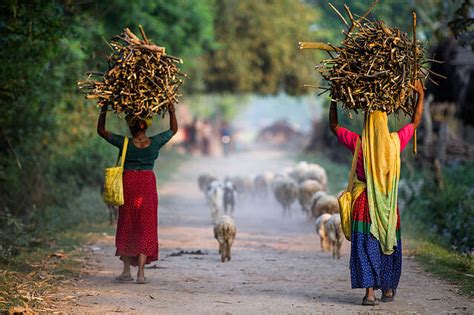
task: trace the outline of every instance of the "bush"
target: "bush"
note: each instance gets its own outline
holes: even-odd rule
[[[419,197],[411,202],[408,206],[406,213],[410,222],[413,218],[418,224],[422,224],[426,229],[433,240],[441,242],[446,246],[460,252],[471,252],[474,248],[474,222],[472,219],[474,216],[474,173],[473,162],[447,167],[443,170],[444,182],[444,190],[439,190],[436,185],[433,176],[426,171],[423,176],[424,182]]]

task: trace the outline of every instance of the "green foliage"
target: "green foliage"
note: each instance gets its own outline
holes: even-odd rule
[[[472,162],[467,164],[448,167],[443,171],[444,181],[444,190],[438,189],[432,174],[426,170],[423,176],[424,182],[420,195],[424,198],[416,198],[413,202],[409,204],[406,213],[411,221],[415,221],[424,226],[433,240],[441,243],[445,246],[461,252],[471,252],[474,248],[474,236],[472,232],[474,229],[474,223],[472,219],[474,216],[474,170]]]
[[[166,53],[180,57],[184,60],[183,70],[191,76],[183,87],[189,91],[200,90],[204,89],[202,80],[204,68],[202,67],[200,58],[206,50],[212,48],[214,44],[214,29],[213,24],[214,12],[211,0],[179,0],[175,1],[161,0],[136,1],[120,0],[98,3],[98,12],[103,12],[97,16],[105,25],[108,40],[113,36],[121,33],[125,27],[129,27],[134,33],[140,36],[138,25],[141,24],[144,28],[148,38],[154,41],[157,45],[166,47]]]
[[[205,60],[208,67],[205,80],[209,90],[217,92],[223,91],[245,93],[245,92],[276,93],[283,90],[291,94],[300,94],[305,91],[303,85],[312,81],[314,61],[311,57],[312,53],[302,53],[296,48],[299,40],[311,40],[314,36],[310,26],[319,19],[317,11],[303,2],[286,0],[282,1],[261,1],[243,0],[241,1],[218,1],[215,26],[217,48],[211,51]]]

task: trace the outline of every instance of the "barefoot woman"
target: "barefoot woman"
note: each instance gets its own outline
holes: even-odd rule
[[[123,273],[115,279],[121,281],[133,281],[130,270],[130,266],[138,266],[136,283],[147,283],[144,273],[144,265],[158,260],[158,230],[157,214],[158,200],[155,176],[153,170],[155,160],[158,156],[160,148],[169,141],[178,129],[174,106],[170,105],[168,110],[170,119],[170,129],[151,137],[146,137],[146,131],[151,123],[151,119],[140,119],[133,117],[126,117],[132,136],[127,149],[123,175],[124,197],[125,204],[120,207],[116,235],[116,254],[123,262]],[[124,142],[124,136],[111,133],[105,129],[107,107],[102,107],[98,120],[97,131],[99,135],[107,141],[121,150]]]
[[[356,172],[357,180],[352,193],[354,202],[352,213],[351,250],[350,264],[352,288],[366,288],[366,293],[362,302],[363,305],[375,305],[374,289],[382,289],[382,301],[387,302],[393,301],[400,277],[402,264],[402,246],[400,236],[400,219],[397,204],[397,194],[400,171],[400,152],[405,148],[419,124],[422,116],[424,95],[421,83],[417,82],[415,91],[418,95],[418,99],[412,119],[412,122],[401,128],[398,132],[389,133],[386,112],[376,111],[366,115],[364,128],[361,136],[338,125],[336,103],[332,102],[329,116],[331,129],[341,143],[354,153],[358,137],[361,141],[361,147],[359,151]]]

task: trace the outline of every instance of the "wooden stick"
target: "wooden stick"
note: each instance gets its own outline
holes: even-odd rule
[[[145,41],[146,44],[149,44],[149,42],[144,30],[142,26],[143,25],[139,25],[139,29],[144,41]]]
[[[375,6],[377,3],[378,5],[379,0],[375,0],[369,8],[364,14],[364,15],[360,17],[359,21],[366,18],[370,12]]]
[[[320,42],[300,42],[298,43],[298,47],[300,50],[307,49],[316,49],[330,51],[338,51],[338,48],[333,46],[332,45]]]
[[[328,3],[329,5],[335,12],[347,27],[350,28],[350,27],[348,23],[341,13],[330,3]]]
[[[417,74],[416,59],[416,12],[414,11],[412,12],[413,22],[413,50],[415,62],[414,68],[413,79],[413,85],[417,84],[416,83]],[[417,155],[417,131],[415,128],[414,132],[413,141],[413,153]],[[414,95],[414,100],[415,102],[416,98]]]
[[[124,34],[125,32],[135,44],[140,44],[140,39],[132,32],[131,32],[129,28],[125,28],[124,30]]]

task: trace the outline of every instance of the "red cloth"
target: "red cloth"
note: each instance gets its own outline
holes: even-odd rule
[[[357,139],[359,136],[358,134],[347,129],[342,127],[339,127],[337,134],[338,141],[348,148],[354,154]],[[409,123],[403,127],[398,131],[398,135],[400,140],[400,152],[404,150],[404,149],[411,139],[414,133],[413,124]],[[364,167],[363,151],[361,146],[360,150],[359,150],[357,163],[356,172],[358,179],[365,182],[366,181]]]
[[[120,206],[116,235],[116,256],[126,256],[131,257],[131,266],[138,266],[138,254],[145,254],[147,257],[146,264],[158,260],[159,251],[158,240],[158,199],[155,176],[153,171],[149,170],[125,170],[123,175],[124,197],[124,205]]]
[[[352,214],[352,222],[356,221],[361,222],[368,223],[370,224],[371,222],[367,197],[367,190],[364,190],[359,196],[354,203],[354,206]],[[396,229],[399,230],[400,228],[400,219],[399,210],[397,206],[397,224]]]

